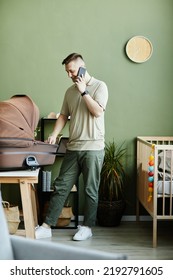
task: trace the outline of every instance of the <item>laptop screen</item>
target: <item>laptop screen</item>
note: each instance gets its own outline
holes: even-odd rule
[[[57,151],[57,155],[64,155],[66,152],[67,142],[68,144],[69,138],[67,137],[62,137],[60,138],[59,147]]]

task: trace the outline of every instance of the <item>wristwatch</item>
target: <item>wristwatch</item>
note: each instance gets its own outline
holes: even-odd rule
[[[90,93],[86,90],[82,93],[81,94],[82,98],[83,96],[88,94]]]

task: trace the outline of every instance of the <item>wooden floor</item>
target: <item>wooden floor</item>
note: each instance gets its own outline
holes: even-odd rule
[[[158,223],[158,247],[153,249],[152,244],[152,222],[121,222],[120,226],[111,228],[105,227],[101,227],[97,226],[93,228],[93,237],[85,241],[80,242],[72,240],[72,236],[76,233],[76,229],[53,229],[53,235],[51,239],[43,239],[47,242],[58,242],[71,245],[85,248],[85,247],[94,249],[126,254],[128,260],[173,260],[173,222],[169,221],[162,221]]]

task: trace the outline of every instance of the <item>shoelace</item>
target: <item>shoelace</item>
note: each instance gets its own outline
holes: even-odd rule
[[[80,230],[80,233],[82,236],[85,231],[86,229],[87,231],[87,227],[79,225],[78,228],[78,233]]]

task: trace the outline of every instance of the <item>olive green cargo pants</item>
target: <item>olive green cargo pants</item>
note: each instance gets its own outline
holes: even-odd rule
[[[49,226],[55,226],[58,218],[61,213],[62,209],[67,198],[74,184],[76,185],[80,174],[84,175],[83,176],[84,188],[84,220],[83,225],[91,227],[95,224],[97,212],[98,198],[98,194],[100,179],[100,174],[102,167],[104,156],[104,150],[99,150],[95,151],[89,150],[91,151],[67,151],[64,158],[60,171],[59,176],[55,179],[54,184],[54,191],[51,197],[45,221]]]

